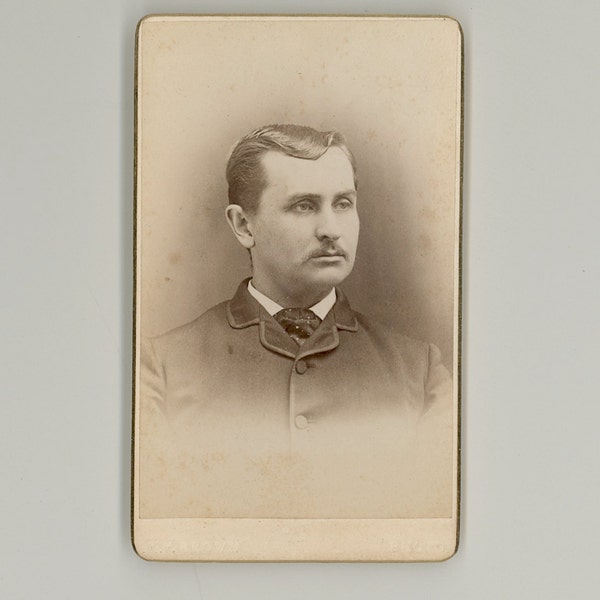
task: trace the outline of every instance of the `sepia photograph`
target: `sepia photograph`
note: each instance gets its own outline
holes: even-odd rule
[[[462,34],[457,21],[446,17],[252,17],[149,16],[140,22],[137,33],[134,456],[132,491],[133,544],[141,557],[160,560],[443,560],[456,551],[459,513],[460,243],[462,126]]]

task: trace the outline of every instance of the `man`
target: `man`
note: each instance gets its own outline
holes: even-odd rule
[[[141,417],[142,461],[142,512],[150,516],[296,517],[415,516],[449,513],[452,446],[451,384],[436,347],[404,337],[352,310],[339,285],[351,273],[360,236],[355,159],[340,134],[293,125],[272,125],[255,130],[237,143],[226,166],[230,197],[225,216],[235,236],[251,255],[252,278],[241,283],[233,298],[210,309],[193,322],[149,341],[142,359]]]

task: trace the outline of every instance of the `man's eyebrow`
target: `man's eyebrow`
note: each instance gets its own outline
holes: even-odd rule
[[[287,203],[293,203],[299,201],[318,201],[322,200],[323,196],[319,194],[309,193],[296,193],[287,198]],[[350,189],[345,191],[336,193],[334,198],[337,199],[345,197],[349,197],[354,199],[357,197],[357,193],[355,189]]]
[[[308,193],[297,193],[287,198],[287,201],[291,203],[301,200],[309,200],[316,201],[321,200],[322,196],[318,194]]]
[[[336,199],[343,197],[347,197],[356,198],[357,196],[357,191],[354,189],[349,189],[349,190],[342,192],[340,192],[335,195]]]

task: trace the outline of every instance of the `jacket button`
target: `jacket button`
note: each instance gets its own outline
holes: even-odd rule
[[[307,371],[308,367],[305,361],[301,360],[299,360],[296,364],[295,368],[297,373],[299,374],[303,374]]]
[[[308,425],[308,419],[303,415],[297,415],[295,418],[295,424],[298,429],[305,429]]]

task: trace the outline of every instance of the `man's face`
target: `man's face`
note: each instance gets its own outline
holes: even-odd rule
[[[254,240],[252,252],[254,286],[282,305],[307,306],[323,297],[331,288],[345,279],[353,268],[358,240],[359,224],[357,209],[357,198],[352,167],[345,153],[339,147],[331,147],[317,160],[298,159],[272,150],[262,156],[262,163],[268,183],[260,198],[256,213],[247,217]]]

